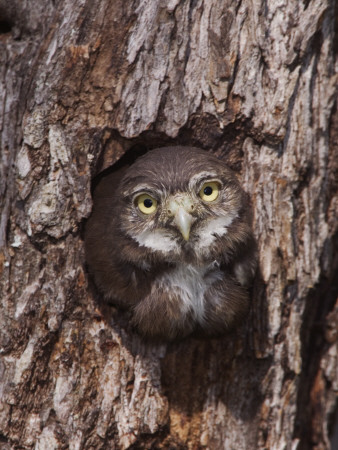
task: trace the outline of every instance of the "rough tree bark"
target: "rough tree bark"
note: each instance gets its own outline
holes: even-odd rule
[[[0,114],[1,148],[0,175],[1,373],[0,449],[119,449],[136,448],[281,449],[327,449],[332,431],[337,389],[337,232],[337,164],[338,124],[335,64],[337,29],[335,3],[329,0],[273,0],[265,1],[167,0],[0,0]],[[85,272],[82,229],[91,209],[91,180],[127,152],[134,158],[139,146],[150,148],[169,144],[197,145],[223,156],[241,177],[246,190],[251,193],[255,215],[254,226],[260,249],[260,272],[253,288],[251,313],[241,328],[221,339],[205,340],[188,339],[171,345],[149,345],[127,330],[101,303]]]

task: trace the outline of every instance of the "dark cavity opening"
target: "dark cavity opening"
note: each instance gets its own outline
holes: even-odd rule
[[[125,166],[131,166],[135,160],[139,157],[145,154],[149,150],[146,145],[140,144],[136,144],[126,151],[126,153],[115,163],[111,166],[107,168],[94,177],[92,181],[92,192],[94,191],[99,181],[105,176],[120,169]]]
[[[0,34],[5,34],[10,33],[12,29],[12,25],[9,21],[0,19]]]

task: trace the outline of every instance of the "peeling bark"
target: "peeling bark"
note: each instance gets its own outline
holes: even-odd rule
[[[328,449],[334,430],[334,413],[337,402],[337,292],[338,130],[336,57],[337,11],[330,0],[249,2],[204,0],[188,1],[30,0],[0,0],[0,126],[1,134],[0,175],[0,324],[1,372],[0,447],[6,449],[208,448],[213,449]],[[220,155],[237,171],[252,198],[255,230],[260,252],[260,270],[253,289],[251,313],[242,327],[221,339],[205,340],[188,339],[171,345],[147,345],[127,327],[122,316],[103,305],[85,270],[82,227],[91,210],[91,180],[126,154],[135,159],[139,149],[149,149],[168,144],[195,145]]]

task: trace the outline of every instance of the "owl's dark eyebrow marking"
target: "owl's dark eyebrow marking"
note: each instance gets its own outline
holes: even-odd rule
[[[126,190],[124,193],[125,196],[130,197],[134,197],[142,193],[149,194],[157,199],[161,197],[161,191],[153,186],[145,185],[146,184],[137,186],[131,190],[130,191]]]
[[[197,184],[201,182],[202,181],[211,180],[209,181],[218,180],[219,176],[214,172],[203,171],[198,174],[191,177],[189,181],[189,184]]]

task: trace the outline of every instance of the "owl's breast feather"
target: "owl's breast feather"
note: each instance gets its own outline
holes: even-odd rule
[[[155,279],[152,287],[152,291],[158,290],[162,290],[168,294],[178,295],[181,300],[181,312],[184,314],[191,312],[192,314],[199,323],[203,322],[205,314],[205,307],[204,294],[214,282],[222,279],[224,275],[217,263],[213,262],[202,266],[191,264],[179,263],[165,273],[159,276]]]

